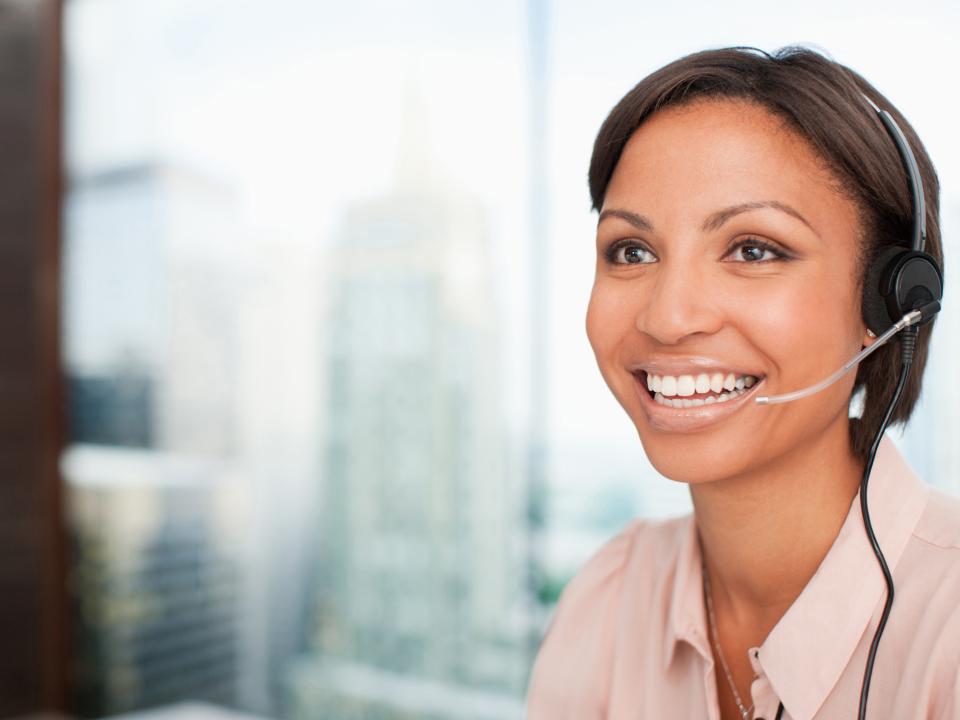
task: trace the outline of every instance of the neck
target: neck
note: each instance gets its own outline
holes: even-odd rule
[[[864,464],[851,453],[848,436],[848,419],[844,413],[826,431],[762,468],[752,468],[750,473],[690,487],[700,539],[715,605],[722,607],[735,624],[755,628],[760,642],[788,609],[815,572],[837,536],[859,487]]]

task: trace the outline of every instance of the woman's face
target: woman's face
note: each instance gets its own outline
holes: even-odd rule
[[[603,378],[635,424],[647,456],[662,475],[687,482],[704,482],[748,472],[791,452],[804,452],[805,444],[824,432],[847,432],[848,404],[855,376],[853,370],[829,388],[804,399],[782,404],[757,405],[753,398],[800,389],[827,377],[870,341],[861,318],[857,273],[858,213],[807,143],[775,116],[756,104],[729,100],[702,100],[654,113],[629,139],[608,185],[598,225],[596,276],[586,318],[587,333]],[[743,377],[742,388],[731,393],[720,384]],[[655,383],[661,397],[653,398],[647,382]]]

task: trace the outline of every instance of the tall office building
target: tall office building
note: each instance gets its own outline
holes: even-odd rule
[[[288,714],[294,718],[516,718],[525,674],[524,613],[518,598],[523,581],[521,478],[511,474],[502,417],[501,342],[489,250],[488,216],[478,204],[429,180],[428,156],[415,112],[408,106],[396,187],[385,196],[355,203],[341,216],[340,230],[325,259],[328,314],[324,320],[326,372],[323,484],[312,600],[312,629],[306,654],[290,669]]]

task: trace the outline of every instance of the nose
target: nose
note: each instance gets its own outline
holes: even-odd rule
[[[636,327],[663,345],[676,345],[687,337],[699,333],[710,334],[719,331],[723,324],[721,299],[716,292],[712,292],[708,273],[694,261],[674,259],[661,261],[658,265],[654,280],[646,289],[644,300],[636,314]]]

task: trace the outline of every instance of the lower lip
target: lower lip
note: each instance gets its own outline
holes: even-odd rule
[[[641,405],[651,426],[660,430],[674,432],[693,432],[720,422],[747,405],[753,405],[757,389],[761,386],[765,378],[761,379],[744,393],[730,400],[686,408],[671,407],[657,403],[647,389],[645,381],[634,375],[634,382],[640,397]]]

